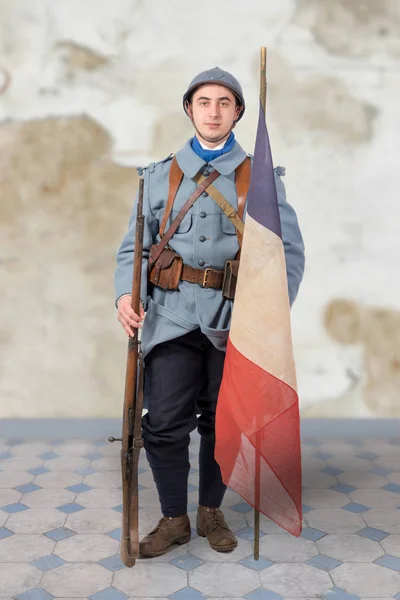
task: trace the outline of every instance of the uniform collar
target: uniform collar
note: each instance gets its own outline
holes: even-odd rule
[[[176,153],[176,158],[179,166],[185,175],[191,179],[205,166],[206,162],[197,155],[193,150],[191,146],[191,140],[188,140],[184,146]],[[210,165],[216,169],[220,174],[226,176],[232,173],[243,161],[247,155],[236,140],[233,149],[210,162]]]

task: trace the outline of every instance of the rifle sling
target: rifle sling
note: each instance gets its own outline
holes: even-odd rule
[[[152,254],[151,258],[149,258],[149,266],[151,267],[158,259],[164,249],[174,234],[186,214],[197,199],[220,175],[218,171],[214,171],[206,178],[202,182],[195,190],[181,209],[170,227],[161,240],[156,249]]]

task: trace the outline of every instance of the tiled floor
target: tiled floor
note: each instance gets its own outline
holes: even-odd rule
[[[121,519],[121,500],[118,443],[109,444],[105,441],[56,440],[23,443],[19,440],[0,440],[0,600],[49,600],[53,598],[102,600],[147,599],[191,600],[244,598],[248,600],[311,599],[342,600],[400,598],[400,438],[383,440],[313,439],[302,440],[304,527],[300,539],[290,536],[265,517],[261,517],[260,561],[253,561],[253,511],[235,494],[228,489],[223,506],[226,519],[239,538],[239,547],[232,554],[218,554],[209,548],[207,542],[194,533],[189,544],[173,548],[169,553],[156,559],[139,559],[135,567],[129,570],[121,564],[118,551]],[[142,451],[140,481],[140,532],[147,533],[161,515],[151,474]],[[190,516],[194,525],[197,497],[197,464],[198,438],[194,436],[191,448],[192,472],[190,476]]]

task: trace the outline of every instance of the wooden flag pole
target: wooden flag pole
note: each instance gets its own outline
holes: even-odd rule
[[[266,114],[266,85],[267,87],[266,78],[266,66],[267,54],[266,47],[261,47],[260,64],[260,99],[262,107]]]
[[[261,483],[260,479],[261,471],[260,467],[261,465],[260,448],[262,437],[261,427],[257,426],[256,439],[255,474],[255,506],[260,507],[261,487]],[[260,58],[260,102],[265,115],[266,109],[266,47],[261,47]],[[260,519],[260,511],[255,507],[254,516],[254,560],[259,560]]]

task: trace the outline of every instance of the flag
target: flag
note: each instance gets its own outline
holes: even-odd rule
[[[300,535],[302,528],[300,420],[290,321],[290,307],[284,250],[272,159],[264,112],[261,103],[251,178],[247,199],[247,210],[238,277],[223,375],[217,404],[215,457],[220,466],[224,483],[242,496],[245,501],[296,537]]]

